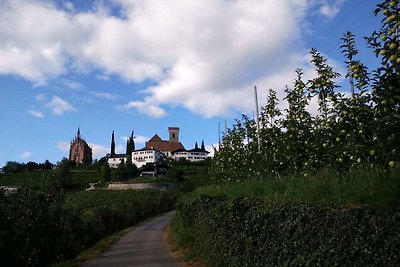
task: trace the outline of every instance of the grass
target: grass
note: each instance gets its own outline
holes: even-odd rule
[[[169,248],[171,252],[174,256],[179,262],[180,266],[189,267],[205,267],[204,260],[193,250],[192,243],[193,238],[192,234],[183,224],[182,218],[178,211],[176,212],[173,217],[169,225],[166,230],[166,241]]]
[[[172,231],[174,234],[174,241],[178,246],[179,247],[183,247],[188,246],[192,241],[192,237],[193,239],[191,232],[185,227],[184,227],[181,215],[177,212],[176,212],[173,217],[170,223],[170,227]]]
[[[134,178],[130,179],[129,178],[128,183],[176,183],[176,180],[164,178],[152,177],[136,177]]]
[[[356,171],[343,174],[339,174],[329,171],[324,171],[317,175],[308,177],[299,176],[291,177],[286,177],[279,179],[269,177],[261,181],[251,181],[242,183],[219,185],[213,185],[199,188],[193,193],[196,195],[204,194],[211,195],[224,194],[230,197],[241,195],[245,195],[259,197],[280,202],[324,203],[336,203],[346,205],[358,205],[369,204],[381,206],[382,205],[396,205],[400,204],[400,172],[397,170],[393,170],[388,173],[380,171]]]

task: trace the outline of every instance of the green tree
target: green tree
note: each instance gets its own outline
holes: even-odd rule
[[[24,171],[25,167],[25,164],[14,161],[8,161],[4,167],[2,168],[5,173],[14,173],[12,174],[18,173]]]
[[[118,166],[112,173],[112,180],[115,181],[123,181],[127,180],[128,176],[127,170],[124,162],[121,162]]]
[[[64,189],[68,188],[71,184],[72,183],[71,172],[71,163],[67,158],[63,158],[59,163],[56,168],[55,175],[56,180],[59,187]]]
[[[108,163],[106,162],[104,162],[101,169],[101,178],[103,182],[109,182],[111,179],[111,169]]]

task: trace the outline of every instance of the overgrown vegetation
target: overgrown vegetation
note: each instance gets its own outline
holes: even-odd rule
[[[92,245],[105,236],[133,225],[145,219],[174,208],[175,198],[173,194],[155,190],[135,191],[114,191],[100,190],[67,194],[36,191],[22,191],[5,197],[0,195],[0,258],[0,266],[43,266],[53,262],[76,257],[78,253]]]
[[[400,170],[400,43],[398,39],[398,28],[400,24],[400,7],[398,1],[385,0],[378,4],[375,13],[383,15],[382,27],[365,40],[382,63],[376,70],[371,71],[358,59],[354,36],[349,32],[344,35],[342,49],[348,69],[349,88],[341,88],[334,80],[340,75],[328,65],[326,60],[315,48],[311,52],[312,62],[318,76],[305,82],[302,70],[296,70],[297,76],[293,86],[286,88],[287,110],[278,110],[279,101],[274,90],[270,90],[266,103],[259,115],[260,127],[258,131],[254,120],[244,116],[225,133],[219,150],[214,157],[211,167],[209,186],[200,188],[180,201],[177,214],[172,225],[179,243],[193,247],[193,252],[201,256],[211,266],[366,266],[400,266],[400,209]],[[313,98],[317,99],[320,113],[314,117],[306,108]]]
[[[85,165],[76,165],[65,158],[55,165],[46,164],[47,168],[28,168],[28,166],[44,166],[44,164],[8,162],[4,172],[0,174],[0,185],[15,187],[19,188],[18,192],[4,195],[0,191],[0,266],[45,266],[55,262],[65,263],[74,258],[81,252],[91,246],[104,237],[136,224],[148,218],[170,210],[174,208],[176,199],[180,192],[192,191],[196,184],[202,183],[199,178],[204,176],[191,177],[200,170],[204,173],[210,161],[201,163],[181,162],[166,162],[159,166],[165,168],[167,174],[161,178],[137,177],[138,173],[128,171],[138,169],[131,166],[122,165],[119,171],[105,167],[105,160]],[[122,180],[115,178],[123,172],[123,182],[133,182],[178,183],[178,191],[163,192],[155,190],[125,191],[111,191],[100,189],[89,191],[84,191],[90,183],[102,181],[100,185],[103,189],[111,179]]]
[[[182,241],[191,237],[193,248],[210,266],[396,266],[400,264],[400,238],[398,234],[400,227],[400,209],[381,211],[364,206],[358,207],[348,207],[336,204],[300,203],[283,203],[279,201],[272,201],[247,196],[228,198],[224,195],[208,196],[202,196],[181,202],[178,215],[182,219],[180,230]]]
[[[214,182],[218,183],[239,180],[261,179],[272,174],[275,176],[299,174],[306,176],[326,168],[340,172],[362,169],[366,170],[398,168],[400,157],[400,66],[398,31],[400,20],[398,14],[400,10],[397,1],[383,1],[374,12],[383,14],[382,27],[367,38],[368,44],[381,61],[380,66],[371,72],[357,57],[357,51],[353,35],[349,32],[344,35],[342,48],[348,69],[346,75],[349,80],[349,88],[343,88],[334,81],[340,75],[327,64],[327,60],[315,48],[311,52],[311,61],[317,74],[315,78],[305,81],[301,69],[297,70],[297,78],[292,86],[286,88],[286,99],[288,106],[284,111],[278,109],[279,101],[274,90],[270,90],[266,103],[259,116],[260,128],[258,132],[255,121],[243,115],[224,136],[220,151],[215,155],[213,172]],[[314,117],[306,108],[313,99],[317,99],[320,113]],[[257,138],[259,132],[260,150],[259,152]]]

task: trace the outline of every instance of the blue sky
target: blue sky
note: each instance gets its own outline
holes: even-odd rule
[[[373,67],[377,61],[361,37],[369,35],[380,26],[380,18],[372,15],[378,0],[231,0],[190,0],[124,0],[102,1],[0,0],[0,120],[2,124],[0,135],[0,167],[8,161],[25,162],[29,161],[42,162],[47,159],[54,163],[68,156],[69,144],[79,127],[84,138],[93,147],[94,157],[99,159],[109,151],[111,132],[116,131],[117,150],[124,151],[127,137],[134,129],[138,148],[156,133],[166,140],[168,126],[180,126],[182,143],[189,149],[202,140],[210,147],[218,143],[218,123],[224,124],[225,119],[230,124],[243,113],[251,114],[254,109],[253,86],[258,85],[260,106],[264,102],[267,89],[274,88],[282,98],[284,86],[291,84],[295,76],[294,70],[299,67],[304,68],[305,76],[311,78],[314,72],[308,62],[310,48],[315,47],[326,56],[338,72],[345,72],[344,59],[340,52],[340,38],[348,29],[355,34],[360,56],[366,64]]]

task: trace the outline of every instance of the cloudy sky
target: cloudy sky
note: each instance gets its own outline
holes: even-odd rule
[[[374,64],[374,57],[362,38],[379,27],[380,19],[373,16],[373,10],[379,0],[117,0],[69,0],[0,0],[0,120],[2,124],[0,134],[0,166],[11,160],[22,162],[33,161],[42,162],[48,159],[54,163],[68,156],[69,144],[79,126],[83,136],[94,149],[94,159],[104,156],[109,150],[111,131],[116,131],[117,150],[123,151],[127,136],[134,130],[138,149],[156,133],[166,140],[168,126],[176,126],[181,128],[181,141],[189,149],[202,140],[209,146],[218,143],[218,123],[226,120],[229,125],[243,113],[252,114],[254,108],[253,87],[257,84],[261,106],[268,88],[274,88],[282,98],[285,85],[290,86],[295,76],[294,70],[300,67],[311,77],[313,72],[308,62],[310,49],[314,47],[329,58],[329,62],[340,72],[344,71],[343,58],[340,53],[340,38],[348,29],[356,34],[359,50],[366,63]]]

